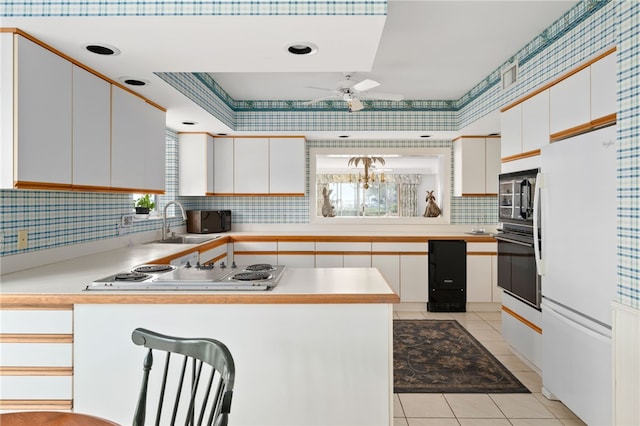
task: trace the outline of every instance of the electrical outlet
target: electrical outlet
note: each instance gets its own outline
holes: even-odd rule
[[[121,217],[121,222],[120,226],[123,228],[129,227],[133,225],[134,217],[134,215],[132,214],[126,214]]]
[[[17,249],[20,250],[28,248],[28,231],[26,230],[18,230],[18,234]]]

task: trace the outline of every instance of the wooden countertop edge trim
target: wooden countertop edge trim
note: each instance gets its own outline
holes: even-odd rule
[[[48,334],[40,333],[36,334],[10,333],[2,333],[0,336],[0,343],[73,343],[73,334]]]
[[[462,240],[473,242],[495,242],[496,240],[489,235],[483,236],[466,235],[434,236],[325,236],[312,235],[296,236],[290,236],[266,235],[260,236],[238,235],[231,235],[227,237],[229,242],[354,242],[377,243],[383,242],[396,243],[408,242],[411,243],[426,243],[430,240]]]
[[[64,400],[41,400],[33,399],[35,400],[9,399],[0,399],[0,410],[72,410],[72,400],[68,399]]]
[[[73,367],[54,367],[52,366],[48,367],[18,366],[13,366],[9,367],[3,366],[0,369],[0,376],[73,376]]]
[[[77,304],[370,304],[377,304],[396,303],[400,302],[399,296],[395,294],[279,294],[261,292],[248,294],[244,293],[211,293],[193,292],[188,294],[171,292],[171,294],[145,293],[130,292],[126,293],[110,293],[96,294],[16,294],[0,296],[0,303],[5,304],[22,304],[26,302]]]

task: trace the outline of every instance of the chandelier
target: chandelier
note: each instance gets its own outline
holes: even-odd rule
[[[383,157],[355,156],[348,159],[348,166],[352,166],[358,167],[359,163],[362,163],[364,168],[364,176],[359,174],[358,182],[363,183],[363,188],[368,190],[369,186],[369,182],[375,182],[375,177],[373,172],[369,173],[370,166],[377,162],[384,166],[385,162]],[[381,182],[384,182],[384,173],[382,173],[380,179]]]

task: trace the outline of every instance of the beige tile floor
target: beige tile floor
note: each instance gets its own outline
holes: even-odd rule
[[[560,402],[547,400],[541,393],[541,376],[514,354],[501,336],[501,314],[496,312],[437,313],[431,312],[409,312],[399,311],[394,313],[395,319],[456,319],[521,381],[533,393],[524,394],[394,394],[394,426],[525,426],[583,425],[585,424]]]

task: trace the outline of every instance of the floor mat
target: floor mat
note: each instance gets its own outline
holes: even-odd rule
[[[455,320],[393,320],[394,393],[531,393],[528,389],[481,344]]]

